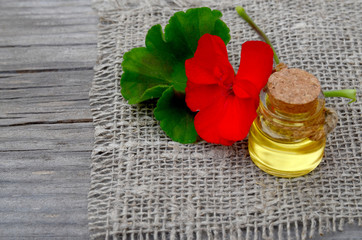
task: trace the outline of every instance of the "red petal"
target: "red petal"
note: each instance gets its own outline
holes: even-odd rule
[[[195,128],[199,136],[206,141],[210,143],[220,144],[225,145],[230,145],[234,143],[234,141],[230,141],[221,137],[218,128],[219,123],[223,113],[222,105],[225,100],[224,98],[218,100],[214,105],[210,105],[208,108],[204,109],[196,114],[194,121]]]
[[[238,80],[237,82],[236,80],[233,86],[233,91],[237,97],[242,98],[250,98],[259,99],[260,90],[255,87],[254,84],[248,81],[244,80]]]
[[[210,84],[231,85],[233,81],[235,73],[228,59],[227,50],[225,44],[221,38],[217,36],[208,34],[204,34],[198,41],[198,46],[195,53],[193,58],[186,60],[185,65],[186,75],[189,81],[199,84]]]
[[[243,139],[246,137],[253,122],[257,116],[256,111],[254,98],[242,99],[235,96],[231,96],[227,98],[225,103],[222,118],[220,119],[218,129],[220,133],[220,137],[226,139],[230,141],[238,141]]]
[[[216,101],[224,95],[224,97],[227,93],[226,89],[219,86],[220,85],[214,84],[205,85],[203,84],[196,84],[189,81],[188,80],[186,90],[185,88],[186,96],[185,101],[190,110],[195,112],[205,108],[210,105],[214,104],[215,100]]]
[[[200,137],[208,142],[225,145],[230,145],[237,141],[244,139],[248,134],[250,127],[256,116],[256,110],[254,102],[254,99],[241,99],[231,94],[221,98],[216,102],[198,113],[195,118],[194,122],[196,130]]]
[[[271,75],[273,66],[273,51],[271,47],[267,43],[260,41],[247,41],[242,46],[241,57],[239,69],[235,79],[236,83],[237,82],[242,80],[251,82],[256,88],[259,92],[266,84],[270,75]]]

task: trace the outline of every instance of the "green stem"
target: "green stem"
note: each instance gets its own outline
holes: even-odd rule
[[[240,6],[237,6],[236,9],[237,13],[261,36],[264,40],[266,43],[270,45],[274,53],[274,58],[276,65],[279,64],[279,59],[275,51],[275,50],[267,36],[264,33],[253,21],[247,14],[244,9]]]
[[[323,93],[325,97],[343,97],[351,99],[351,101],[349,103],[355,102],[356,100],[356,89],[345,89],[341,90],[337,90],[325,91]]]

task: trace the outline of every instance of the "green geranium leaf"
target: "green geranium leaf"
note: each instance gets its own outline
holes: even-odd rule
[[[172,86],[165,91],[159,100],[154,111],[155,118],[160,121],[160,125],[161,127],[169,137],[175,141],[186,144],[187,143],[192,143],[196,142],[198,134],[197,133],[194,126],[194,113],[189,110],[186,105],[183,93],[175,93],[175,92]]]
[[[148,32],[146,36],[145,47],[135,48],[124,54],[122,65],[123,73],[121,79],[121,92],[123,96],[130,104],[134,104],[151,99],[162,97],[159,101],[155,110],[155,117],[160,120],[162,129],[175,141],[186,143],[195,142],[197,135],[193,126],[193,116],[187,107],[183,98],[175,98],[171,96],[174,91],[184,95],[187,79],[185,72],[185,60],[194,56],[200,37],[207,33],[219,36],[227,44],[230,40],[229,29],[224,22],[220,20],[221,12],[204,7],[205,8],[198,8],[190,9],[185,12],[177,12],[170,18],[169,23],[165,28],[164,34],[160,25],[153,26]],[[173,100],[169,103],[165,103],[166,99]]]
[[[169,43],[171,49],[177,58],[183,61],[189,58],[193,57],[194,53],[196,50],[200,37],[207,33],[221,37],[226,45],[230,40],[229,29],[225,23],[219,19],[223,14],[217,10],[212,10],[206,7],[202,8],[198,8],[190,9],[185,12],[178,12],[170,19],[169,23],[165,28],[165,41]]]
[[[161,25],[154,25],[148,32],[146,36],[146,47],[135,48],[124,54],[122,63],[123,73],[121,79],[121,92],[124,98],[128,100],[131,105],[137,103],[154,98],[159,98],[163,92],[170,86],[174,87],[177,92],[184,92],[187,81],[184,64],[186,59],[193,57],[196,50],[199,38],[206,33],[217,35],[227,44],[230,40],[229,29],[220,19],[222,15],[220,11],[214,10],[207,8],[194,8],[184,12],[178,12],[173,15],[165,29],[165,34],[163,34]]]
[[[154,25],[148,32],[146,39],[146,47],[135,48],[124,54],[122,63],[123,73],[121,79],[121,92],[124,98],[128,100],[131,105],[137,103],[154,98],[159,98],[162,94],[172,83],[172,76],[178,72],[174,72],[174,66],[178,66],[178,62],[168,49],[168,45],[163,40],[163,35],[161,25]],[[187,76],[181,76],[185,78]]]

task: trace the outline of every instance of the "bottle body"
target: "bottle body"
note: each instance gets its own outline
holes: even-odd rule
[[[324,99],[322,95],[318,98],[314,107],[303,113],[288,113],[280,111],[268,101],[268,93],[262,92],[260,96],[260,103],[258,111],[258,116],[251,127],[249,134],[249,152],[252,160],[259,168],[268,173],[275,176],[288,178],[301,176],[307,174],[318,166],[323,157],[326,139],[323,128],[324,126]]]

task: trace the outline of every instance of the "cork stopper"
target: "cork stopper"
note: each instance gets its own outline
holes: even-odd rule
[[[301,69],[295,69],[282,68],[281,70],[276,72],[271,75],[268,81],[267,86],[269,99],[271,104],[276,108],[281,111],[288,113],[304,113],[309,111],[315,108],[318,104],[318,97],[321,91],[321,87],[319,82],[317,78],[313,75]]]

